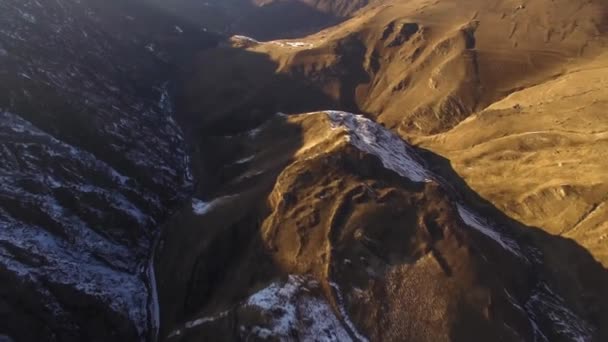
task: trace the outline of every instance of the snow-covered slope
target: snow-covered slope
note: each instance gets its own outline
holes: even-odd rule
[[[199,34],[198,46],[213,43],[185,24],[138,1],[110,2],[94,0],[59,0],[55,1],[3,0],[0,4],[0,274],[1,290],[0,331],[19,340],[54,340],[59,341],[101,339],[133,340],[146,338],[150,328],[148,255],[162,219],[173,204],[179,202],[192,186],[189,155],[181,130],[174,120],[170,78],[171,64],[178,58],[169,51]]]

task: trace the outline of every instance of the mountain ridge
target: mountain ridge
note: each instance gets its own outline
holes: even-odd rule
[[[0,4],[0,179],[0,339],[11,341],[149,340],[156,341],[242,340],[411,340],[602,341],[608,338],[606,203],[605,141],[606,5],[599,1],[413,1],[238,0],[209,2],[137,0],[115,3],[96,0],[43,2],[8,0]]]

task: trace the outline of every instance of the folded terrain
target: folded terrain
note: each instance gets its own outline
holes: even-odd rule
[[[218,137],[205,143],[238,151],[233,158],[224,161],[219,189],[209,195],[199,194],[167,223],[156,256],[161,316],[160,336],[168,341],[233,340],[411,340],[415,341],[482,340],[544,341],[599,340],[607,333],[602,329],[607,305],[602,297],[606,283],[605,270],[582,248],[537,230],[544,242],[594,266],[586,268],[589,277],[603,283],[585,286],[583,298],[573,284],[565,284],[546,263],[551,261],[528,228],[484,208],[456,190],[446,178],[432,171],[418,151],[382,126],[366,118],[345,112],[330,111],[289,116],[278,114],[254,129]]]
[[[198,57],[196,78],[186,78],[185,85],[186,102],[183,113],[191,113],[192,120],[199,120],[201,109],[205,107],[204,121],[228,115],[255,117],[261,112],[298,112],[324,108],[339,108],[366,113],[402,136],[447,158],[470,186],[515,220],[572,238],[590,250],[606,266],[605,196],[608,176],[603,158],[596,157],[606,151],[603,76],[606,60],[606,5],[600,1],[540,1],[516,3],[509,1],[442,1],[378,1],[370,4],[353,18],[333,27],[300,39],[262,42],[244,37],[233,37],[232,44],[249,52],[227,48],[208,51]],[[227,106],[214,102],[214,98],[227,98],[236,93],[244,94]],[[196,97],[195,93],[213,93],[207,100]],[[247,65],[256,65],[256,72],[241,72],[250,69]],[[230,63],[213,63],[220,58]]]
[[[142,340],[151,330],[151,298],[148,257],[160,223],[176,203],[180,203],[193,186],[189,156],[180,128],[172,118],[171,86],[172,64],[188,46],[212,46],[216,40],[211,35],[205,36],[177,19],[137,2],[75,1],[8,1],[0,2],[0,335],[8,335],[19,341]]]
[[[512,0],[382,0],[368,1],[290,0],[130,1],[62,0],[50,2],[0,1],[0,324],[1,341],[228,341],[243,340],[312,341],[608,341],[608,198],[606,89],[607,69],[606,38],[608,6],[603,1]]]
[[[454,198],[464,199],[478,214],[496,222],[537,255],[531,273],[541,272],[551,291],[570,304],[564,306],[595,328],[581,340],[601,340],[605,338],[607,273],[604,205],[608,175],[601,155],[606,154],[603,78],[605,60],[606,7],[602,2],[532,1],[527,2],[499,1],[380,1],[371,3],[352,18],[336,26],[302,38],[265,41],[254,37],[233,36],[227,45],[198,54],[193,64],[194,72],[183,76],[179,112],[184,121],[194,123],[199,132],[236,136],[268,120],[276,112],[297,113],[334,108],[363,113],[424,149],[419,152],[450,194],[447,202],[456,205]],[[280,274],[313,275],[313,279],[293,278],[269,285],[271,289],[298,288],[312,280],[331,306],[338,300],[331,287],[332,276],[300,265],[307,252],[299,241],[268,242],[267,230],[295,238],[291,227],[299,225],[278,214],[277,185],[284,183],[279,175],[271,193],[254,202],[268,202],[251,220],[259,224],[260,244]],[[217,329],[229,329],[245,340],[251,335],[249,316],[243,316],[253,292],[237,289],[233,302],[215,303],[220,294],[201,301],[200,314],[191,316],[200,328],[188,336],[188,317],[180,317],[180,310],[170,314],[186,325],[172,330],[173,338],[198,339],[211,323]],[[224,196],[225,164],[231,160],[221,157],[217,165],[208,168],[207,175],[220,174],[218,186],[198,189],[211,199]],[[513,328],[522,340],[574,340],[558,328],[540,328],[538,336],[524,334],[522,326]],[[359,333],[372,339],[400,339],[371,333],[375,324],[351,318],[355,326],[368,331],[349,330],[347,320],[342,325],[354,340]],[[448,331],[465,331],[458,339],[470,340],[475,329],[459,329],[459,323],[446,323],[450,329],[425,328],[439,335],[425,335],[429,340],[452,337]],[[316,229],[332,231],[315,211],[315,203],[305,196],[304,214]],[[525,265],[493,267],[493,272],[504,272],[511,267],[518,269],[520,279],[532,279]],[[202,264],[204,270],[213,270],[206,278],[224,277],[215,267]],[[345,316],[334,306],[338,320],[357,315],[355,309]],[[290,162],[307,165],[304,170],[315,168],[298,159],[297,149]],[[213,146],[201,154],[214,160]],[[304,240],[313,239],[315,229],[309,229]],[[247,289],[261,281],[254,275]],[[389,332],[394,322],[376,330]],[[494,328],[488,328],[504,339],[507,335]],[[272,136],[282,136],[284,130],[278,129]],[[310,138],[306,127],[297,129]],[[349,178],[344,171],[335,179]],[[534,305],[518,304],[527,311]],[[391,225],[378,224],[377,230]],[[487,258],[496,263],[501,257]],[[289,194],[289,187],[279,187]],[[301,146],[309,144],[304,137]],[[386,242],[377,244],[387,249]],[[407,308],[420,307],[410,303]]]

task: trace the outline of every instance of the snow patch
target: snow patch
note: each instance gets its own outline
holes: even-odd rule
[[[211,317],[206,317],[197,319],[186,323],[185,326],[186,329],[190,329],[204,324],[210,322],[212,322],[227,316],[229,312],[228,311],[224,311],[215,316]]]
[[[334,129],[342,129],[347,132],[349,141],[362,151],[378,156],[385,167],[396,172],[402,176],[420,182],[433,179],[449,189],[450,185],[440,178],[432,174],[416,157],[415,151],[400,138],[374,122],[359,115],[337,111],[326,111]],[[551,333],[572,341],[592,341],[593,329],[582,319],[568,309],[564,300],[554,292],[543,282],[539,282],[532,296],[522,305],[505,289],[508,299],[513,306],[527,315],[534,334],[534,341],[549,341],[549,331],[542,332],[541,327],[552,326]],[[489,237],[507,251],[529,263],[542,263],[541,252],[530,246],[526,246],[525,253],[515,239],[511,238],[497,226],[493,224],[462,204],[457,202],[457,208],[460,216],[466,225]],[[357,338],[362,340],[365,338],[357,333],[353,324],[348,319],[339,287],[331,282],[336,294],[340,312],[346,325]]]
[[[276,45],[284,47],[299,48],[310,48],[314,47],[314,44],[306,42],[294,41],[273,41],[269,43]]]
[[[548,323],[554,328],[550,330],[566,340],[581,342],[593,341],[593,329],[577,315],[567,308],[563,299],[549,288],[546,284],[541,282],[537,286],[534,293],[524,306],[529,316],[530,320],[535,332],[535,339],[540,338],[545,341],[549,341],[545,334],[538,328],[541,323]]]
[[[206,214],[216,207],[237,196],[233,195],[228,195],[230,196],[226,196],[220,197],[215,199],[210,202],[205,202],[199,199],[195,198],[192,199],[192,210],[197,216],[202,216]]]
[[[49,302],[45,304],[54,317],[68,315],[47,289],[48,284],[61,284],[113,311],[119,316],[134,323],[142,337],[149,328],[148,318],[152,319],[151,326],[157,325],[155,302],[147,300],[155,295],[155,284],[151,258],[147,270],[147,278],[140,273],[146,269],[141,265],[140,257],[150,248],[145,236],[132,244],[98,227],[105,227],[109,224],[128,225],[144,234],[155,222],[153,215],[161,206],[158,197],[92,154],[57,139],[15,114],[0,110],[0,195],[6,203],[17,202],[32,213],[45,219],[41,222],[28,222],[19,216],[13,217],[0,205],[0,245],[11,247],[0,247],[0,265],[35,289]],[[79,202],[76,208],[66,205],[56,194],[57,190]],[[147,292],[144,277],[148,280],[151,293]]]
[[[250,156],[236,160],[233,164],[244,164],[249,162],[255,159],[255,155],[252,155]]]
[[[375,155],[382,161],[384,167],[393,171],[404,177],[416,182],[424,182],[432,178],[431,175],[417,158],[412,148],[408,145],[399,137],[375,122],[360,115],[338,111],[325,111],[332,122],[333,128],[338,128],[343,129],[347,132],[349,140],[353,145],[362,151]]]
[[[488,222],[460,204],[458,204],[457,207],[460,216],[466,225],[478,231],[498,243],[505,249],[517,256],[526,259],[523,255],[517,242],[512,239],[501,234],[492,227]]]
[[[257,40],[253,38],[247,36],[241,35],[235,35],[230,38],[234,40],[246,41],[252,43],[258,44],[261,43]]]
[[[353,341],[347,331],[332,311],[331,307],[323,300],[312,296],[308,290],[319,286],[316,281],[300,276],[291,275],[285,283],[274,283],[251,296],[245,303],[245,307],[250,307],[259,310],[270,318],[270,326],[264,326],[242,327],[242,332],[248,336],[253,335],[263,339],[274,337],[280,340],[290,340],[293,330],[297,330],[300,340],[307,341]]]

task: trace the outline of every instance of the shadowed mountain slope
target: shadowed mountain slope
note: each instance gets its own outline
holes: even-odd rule
[[[148,258],[158,227],[173,206],[181,202],[192,187],[189,153],[180,128],[174,120],[171,100],[173,65],[190,49],[209,47],[217,44],[217,38],[137,1],[12,1],[0,1],[0,339],[7,335],[18,341],[144,340],[153,328],[152,294]]]

